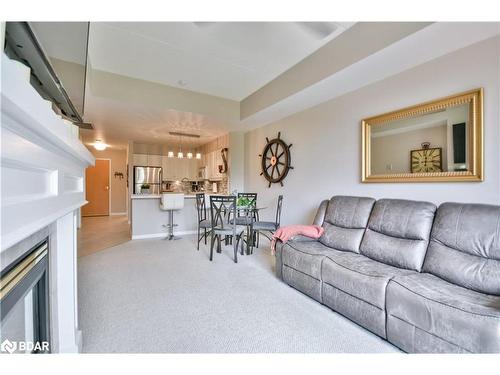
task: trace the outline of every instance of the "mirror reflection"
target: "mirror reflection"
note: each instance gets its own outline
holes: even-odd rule
[[[418,116],[385,122],[371,127],[370,139],[371,175],[383,175],[407,173],[459,172],[469,170],[468,162],[469,158],[468,151],[469,120],[470,104],[466,104],[450,107],[439,111],[428,113]]]

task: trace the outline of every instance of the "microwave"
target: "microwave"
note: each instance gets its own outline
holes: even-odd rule
[[[206,167],[200,167],[198,170],[198,178],[201,179],[206,179]]]

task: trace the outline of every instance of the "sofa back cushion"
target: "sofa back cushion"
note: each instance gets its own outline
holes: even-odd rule
[[[439,207],[431,235],[431,240],[424,264],[423,270],[457,285],[488,294],[500,295],[500,206],[473,204],[445,203]]]
[[[433,203],[406,200],[390,199],[381,199],[375,204],[369,220],[367,229],[360,247],[361,254],[378,261],[401,268],[420,271],[424,261],[436,208]]]
[[[319,241],[323,244],[338,250],[350,251],[359,253],[359,247],[372,209],[375,201],[373,198],[362,197],[334,196],[329,202],[327,207],[322,225],[325,230],[324,234],[320,237]]]

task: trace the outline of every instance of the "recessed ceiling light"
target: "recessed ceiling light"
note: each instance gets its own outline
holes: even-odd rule
[[[96,150],[101,151],[105,150],[108,146],[108,145],[104,143],[100,140],[96,140],[93,146]]]

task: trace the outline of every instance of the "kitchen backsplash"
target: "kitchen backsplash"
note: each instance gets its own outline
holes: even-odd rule
[[[203,191],[209,194],[213,192],[213,183],[215,182],[217,185],[217,193],[223,195],[228,194],[229,190],[229,180],[226,174],[220,181],[212,181],[206,180],[199,184],[199,191],[193,190],[193,186],[191,181],[187,181],[175,183],[171,183],[171,189],[176,192],[183,192],[187,194],[199,192]]]

